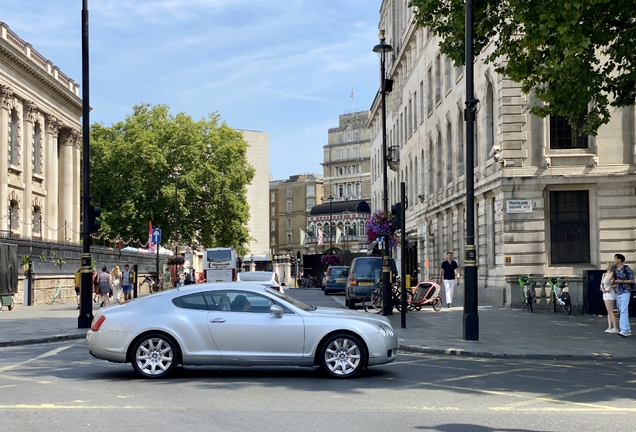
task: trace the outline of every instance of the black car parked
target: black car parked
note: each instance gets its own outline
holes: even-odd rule
[[[367,257],[361,257],[355,258],[351,264],[345,290],[346,299],[345,303],[350,309],[354,309],[356,303],[362,302],[365,297],[376,289],[382,287],[382,257],[372,256]],[[389,258],[392,275],[397,277],[397,268],[394,258]]]

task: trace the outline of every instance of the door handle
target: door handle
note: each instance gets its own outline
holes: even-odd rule
[[[209,321],[212,323],[223,323],[227,320],[220,318],[216,318],[212,320]]]

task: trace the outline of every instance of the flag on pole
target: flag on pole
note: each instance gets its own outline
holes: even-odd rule
[[[320,229],[318,229],[318,244],[319,246],[323,245],[323,231]]]
[[[350,96],[352,98],[354,98],[354,89],[352,86],[352,90]]]
[[[300,230],[300,245],[305,245],[306,232],[301,229]]]
[[[152,223],[150,220],[149,225],[149,229],[148,246],[148,250],[150,253],[154,253],[154,245],[152,237],[153,228],[152,227]]]
[[[336,228],[335,242],[336,244],[340,243],[341,239],[341,235],[343,234],[341,230],[337,227]]]

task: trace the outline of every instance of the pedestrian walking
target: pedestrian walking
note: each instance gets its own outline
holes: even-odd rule
[[[164,273],[163,280],[164,281],[162,289],[169,289],[171,286],[171,273],[169,268],[166,268]]]
[[[121,277],[121,283],[123,294],[124,301],[132,300],[132,285],[133,273],[130,269],[129,265],[125,263],[124,268]]]
[[[93,300],[96,304],[99,298],[99,274],[94,268],[92,271],[93,292]]]
[[[116,302],[121,303],[122,285],[121,283],[122,273],[120,269],[117,265],[111,270],[113,292],[112,297],[114,297]]]
[[[99,284],[99,293],[102,301],[100,307],[104,307],[108,299],[109,294],[112,288],[112,279],[111,274],[107,271],[107,267],[103,266],[101,271],[98,276]]]
[[[456,286],[456,281],[459,277],[459,268],[457,262],[453,260],[453,256],[452,252],[447,252],[447,256],[446,260],[442,262],[439,279],[443,283],[445,290],[445,295],[447,306],[448,308],[452,307],[452,303],[454,291]]]
[[[616,297],[615,288],[612,281],[613,279],[613,265],[608,262],[606,266],[606,271],[603,275],[601,281],[601,286],[600,288],[603,294],[603,298],[607,311],[608,327],[604,332],[611,333],[619,333],[619,329],[614,311]]]
[[[623,254],[615,254],[614,259],[613,279],[616,290],[616,303],[619,313],[619,330],[618,334],[623,337],[631,336],[631,330],[629,320],[629,303],[631,294],[634,284],[634,274],[630,267],[624,264],[625,258]]]

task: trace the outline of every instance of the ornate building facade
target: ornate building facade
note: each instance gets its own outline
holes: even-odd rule
[[[485,64],[481,55],[475,62],[475,94],[480,101],[475,126],[475,243],[478,255],[479,297],[481,304],[510,305],[521,302],[521,291],[516,280],[518,276],[532,274],[537,295],[544,301],[550,301],[542,278],[561,275],[568,283],[575,308],[583,309],[586,271],[599,269],[617,253],[623,253],[631,265],[636,259],[636,111],[634,107],[612,110],[612,122],[601,127],[597,136],[582,136],[563,117],[539,118],[528,113],[528,105],[537,102],[522,92],[518,84],[495,72],[493,65]],[[465,141],[463,113],[465,97],[464,69],[456,67],[438,49],[439,40],[425,29],[413,26],[413,11],[403,1],[385,0],[381,4],[379,29],[386,30],[386,40],[395,50],[387,56],[387,77],[394,80],[393,91],[387,95],[387,144],[399,157],[389,172],[388,194],[390,203],[398,202],[400,182],[406,183],[409,206],[406,212],[406,226],[416,243],[421,277],[436,277],[446,251],[452,251],[462,267],[465,242]],[[372,134],[372,210],[382,208],[384,157],[382,153],[381,98],[379,93],[372,104],[369,124]]]
[[[0,191],[0,232],[7,236],[77,243],[80,239],[80,158],[82,101],[79,96],[79,86],[8,28],[6,24],[0,22],[0,96],[2,104],[0,108],[0,154],[6,155],[0,159],[1,174]]]

